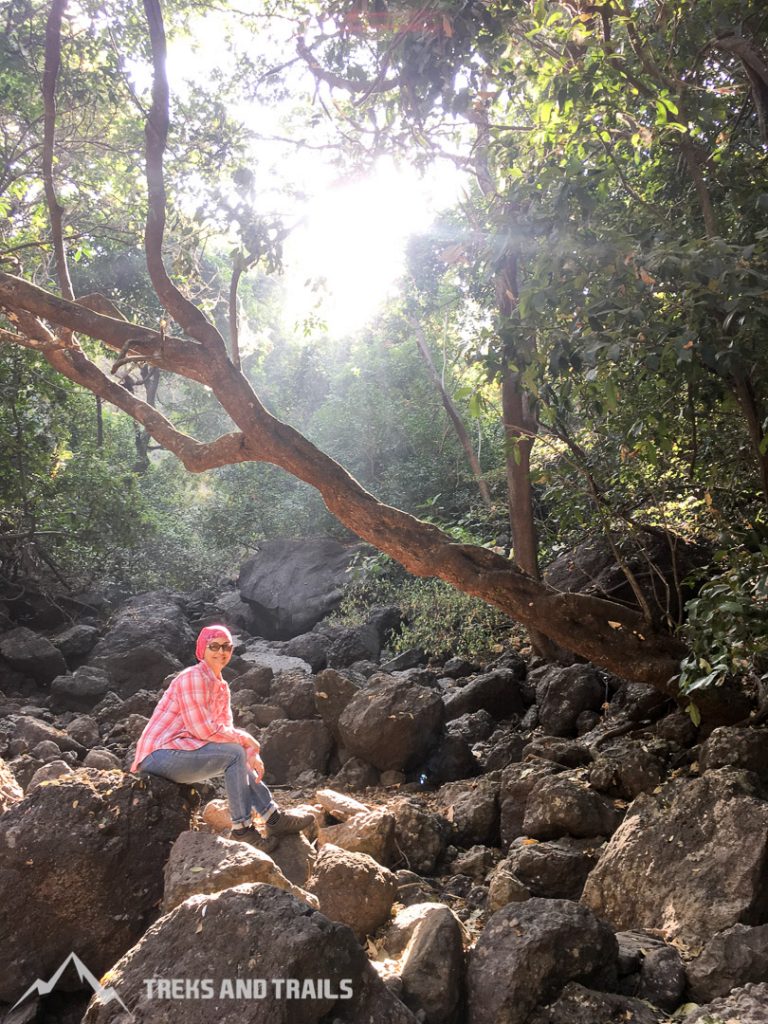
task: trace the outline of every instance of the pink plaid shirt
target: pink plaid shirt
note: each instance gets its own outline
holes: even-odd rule
[[[195,750],[210,742],[237,742],[246,747],[252,740],[248,733],[233,726],[229,685],[222,679],[218,679],[206,663],[200,663],[181,672],[171,683],[161,698],[139,740],[131,770],[135,771],[144,759],[155,750],[164,749]]]

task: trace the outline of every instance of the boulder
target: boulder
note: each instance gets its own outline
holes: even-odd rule
[[[531,899],[523,903],[510,904],[494,914],[484,928],[469,962],[469,1024],[525,1024],[532,1010],[556,999],[568,981],[588,982],[606,974],[614,967],[617,955],[616,940],[610,928],[584,907],[562,900]]]
[[[577,740],[560,738],[553,736],[540,736],[535,738],[523,748],[521,759],[525,760],[530,757],[536,757],[554,762],[568,768],[580,767],[592,763],[592,755],[586,744]]]
[[[443,724],[444,709],[442,700],[435,691],[381,675],[372,677],[367,688],[354,695],[338,719],[338,732],[341,743],[349,752],[370,762],[382,772],[393,769],[404,770],[417,764],[437,741]]]
[[[95,707],[112,687],[110,677],[103,669],[88,665],[76,669],[74,673],[58,676],[51,682],[51,691],[57,710],[80,711],[89,711]]]
[[[446,723],[446,731],[453,735],[457,735],[464,739],[467,743],[472,744],[485,740],[494,732],[494,721],[491,715],[483,709],[476,712],[463,715]]]
[[[328,844],[322,848],[315,863],[312,875],[305,888],[319,898],[321,911],[332,920],[347,924],[361,940],[373,932],[387,920],[397,894],[397,884],[394,874],[363,853],[353,853]]]
[[[331,789],[319,789],[315,795],[315,801],[333,817],[340,821],[346,821],[357,815],[365,813],[372,809],[368,806],[345,794]]]
[[[322,775],[326,772],[333,741],[323,722],[319,720],[292,721],[281,719],[272,722],[263,732],[261,738],[261,755],[266,768],[265,781],[269,784],[283,784],[295,781],[301,775],[307,771]]]
[[[424,782],[437,785],[472,777],[479,773],[480,765],[464,737],[444,731],[426,762],[420,766],[418,773]]]
[[[589,781],[592,788],[623,800],[632,801],[643,792],[652,792],[664,779],[664,766],[660,759],[648,749],[646,744],[638,740],[625,740],[609,748],[603,748],[588,772]]]
[[[42,784],[53,781],[62,777],[73,773],[72,767],[66,762],[60,759],[56,759],[43,764],[33,775],[26,788],[26,795],[29,796],[37,788]]]
[[[746,727],[726,726],[715,729],[701,746],[699,757],[699,764],[702,772],[725,767],[732,767],[755,772],[764,782],[768,781],[768,729],[764,728],[757,729]]]
[[[76,624],[50,638],[51,642],[61,653],[67,662],[77,661],[89,653],[98,641],[99,631],[96,627],[85,624]]]
[[[500,829],[502,846],[506,847],[516,838],[526,835],[523,824],[529,796],[541,783],[544,779],[557,775],[563,769],[551,761],[533,760],[520,764],[513,764],[504,769],[501,776],[501,788],[499,797],[500,817]]]
[[[500,813],[499,806],[500,780],[485,776],[479,779],[462,782],[455,782],[442,786],[439,792],[439,804],[445,817],[453,826],[454,840],[458,845],[467,846],[477,844],[494,845],[498,842]]]
[[[23,799],[24,795],[23,791],[7,763],[0,757],[0,815],[4,814],[9,808]]]
[[[590,840],[565,838],[552,842],[540,842],[521,838],[514,840],[503,863],[506,870],[517,878],[533,896],[577,901],[581,895],[587,877],[597,861],[601,846]]]
[[[193,895],[213,893],[248,882],[261,882],[284,890],[316,907],[316,899],[290,882],[269,855],[249,844],[201,832],[186,831],[182,833],[173,845],[165,867],[162,912],[167,913]]]
[[[432,875],[445,849],[449,830],[448,826],[441,817],[425,809],[419,802],[406,798],[401,798],[388,805],[397,825],[395,834],[397,850],[411,870],[428,875]]]
[[[328,638],[317,632],[308,632],[292,638],[281,645],[281,652],[287,656],[297,658],[309,664],[312,672],[317,673],[327,666],[330,642]]]
[[[294,720],[317,718],[317,713],[315,698],[315,686],[313,678],[305,673],[296,671],[288,672],[281,671],[276,674],[270,689],[269,703],[277,705],[283,709],[287,718]]]
[[[219,613],[212,616],[208,615],[208,624],[213,621],[224,622],[232,629],[245,632],[247,634],[254,635],[259,633],[259,619],[251,605],[243,600],[237,591],[227,591],[217,596],[215,603]]]
[[[585,711],[598,711],[605,700],[605,687],[594,668],[582,665],[574,665],[569,667],[551,666],[537,679],[536,692],[539,725],[545,733],[554,736],[573,736],[577,733],[576,723],[580,714]]]
[[[47,685],[57,676],[66,672],[66,665],[63,655],[46,637],[22,625],[0,635],[0,654],[11,667],[23,675],[31,678],[42,685]]]
[[[118,772],[104,773],[83,769],[40,787],[0,817],[0,888],[5,896],[0,907],[0,942],[4,951],[4,969],[0,978],[0,1001],[15,1002],[36,977],[48,979],[73,948],[98,977],[138,940],[156,915],[163,888],[162,870],[170,845],[182,831],[188,829],[192,809],[185,788],[154,778],[148,784]]]
[[[317,843],[319,849],[329,843],[345,850],[367,854],[379,863],[388,867],[392,865],[395,854],[395,817],[386,810],[377,809],[360,812],[343,823],[318,828]]]
[[[554,777],[542,779],[529,795],[522,826],[524,835],[539,839],[551,839],[567,836],[581,837],[610,836],[619,827],[624,815],[624,808],[592,789],[585,780],[569,771]]]
[[[132,714],[142,715],[146,718],[150,718],[161,696],[161,691],[150,691],[141,689],[123,699],[115,692],[109,692],[90,713],[92,717],[96,719],[100,727],[106,729],[112,727]]]
[[[345,1024],[416,1024],[416,1017],[382,984],[348,927],[333,922],[288,893],[268,885],[252,882],[209,895],[192,897],[158,921],[126,956],[113,966],[108,978],[138,1024],[244,1024],[316,1024],[332,1020]],[[186,997],[183,980],[179,999],[146,981],[173,979],[206,980],[210,985],[210,997]],[[83,1024],[107,1024],[126,1018],[117,1007],[94,996],[83,1019]]]
[[[280,538],[260,543],[258,552],[241,566],[238,581],[240,596],[252,607],[256,626],[254,632],[268,639],[288,639],[308,631],[338,606],[350,577],[348,571],[351,562],[361,549],[360,545],[345,545],[330,537]]]
[[[768,1003],[768,983],[763,982],[758,984],[749,984],[741,988],[733,990],[729,995],[722,997],[692,1011],[681,1019],[681,1024],[744,1024],[765,1024],[768,1017],[766,1010]]]
[[[492,913],[511,903],[522,902],[531,898],[531,894],[527,887],[509,870],[506,861],[501,861],[494,868],[489,878],[488,910]]]
[[[82,762],[85,767],[101,770],[107,770],[122,769],[122,765],[120,760],[114,753],[103,747],[96,747],[88,751]]]
[[[170,593],[157,591],[138,595],[121,606],[110,622],[108,630],[93,650],[89,659],[89,664],[105,670],[113,681],[114,689],[122,696],[128,696],[141,689],[157,689],[169,673],[178,673],[184,665],[193,663],[195,636],[188,624],[178,598]]]
[[[328,728],[334,736],[338,738],[338,720],[341,714],[352,699],[364,686],[365,680],[350,671],[338,671],[334,669],[327,669],[320,672],[315,678],[315,701],[317,710]]]
[[[330,781],[336,788],[355,791],[361,791],[377,785],[379,781],[379,773],[372,765],[360,758],[350,757],[343,762],[339,770]]]
[[[528,1019],[527,1024],[599,1024],[623,1024],[628,1021],[634,1024],[664,1024],[668,1019],[667,1014],[655,1009],[646,1002],[625,995],[593,991],[575,982],[570,982],[563,990],[559,997],[547,1007],[536,1010]]]
[[[487,711],[493,718],[500,719],[523,713],[530,702],[526,699],[524,690],[521,686],[522,677],[519,671],[512,669],[498,669],[476,677],[471,681],[453,690],[447,695],[445,700],[447,721],[458,717],[481,710]]]
[[[658,794],[642,794],[633,802],[622,825],[614,835],[586,883],[582,901],[618,929],[659,929],[668,940],[675,939],[693,946],[702,946],[716,933],[737,924],[762,924],[768,907],[768,805],[756,790],[753,775],[728,769],[708,771],[700,778],[670,780]]]
[[[90,748],[98,744],[100,739],[99,727],[97,722],[91,715],[82,715],[73,719],[65,725],[65,730],[73,739],[84,747]]]
[[[274,675],[273,668],[266,664],[252,664],[246,670],[235,677],[230,683],[231,694],[245,693],[252,694],[258,699],[262,701],[268,700]]]
[[[753,927],[737,924],[713,936],[707,943],[700,955],[685,966],[691,998],[700,1003],[708,1002],[750,982],[760,982],[768,977],[768,923]]]
[[[622,557],[651,607],[677,620],[683,614],[679,603],[691,595],[687,588],[680,589],[679,583],[695,569],[707,563],[711,555],[704,546],[691,544],[675,534],[654,528],[632,536],[621,537],[618,542]],[[599,535],[589,538],[557,557],[546,569],[543,579],[558,591],[587,594],[638,607],[635,595],[622,568],[618,564],[611,545],[605,537]]]
[[[656,937],[643,932],[630,931],[617,933],[617,940],[619,944],[619,971],[624,975],[620,980],[618,988],[623,994],[642,999],[668,1011],[674,1010],[680,1005],[686,984],[686,976],[681,956],[677,949]]]
[[[421,1013],[426,1024],[456,1024],[461,1010],[465,983],[465,967],[461,925],[450,909],[444,906],[436,905],[423,914],[415,926],[402,960],[400,975],[403,987],[402,1001],[416,1013]]]
[[[14,753],[25,753],[31,750],[43,741],[51,741],[56,744],[60,751],[73,751],[82,757],[86,750],[73,737],[42,720],[28,715],[11,715],[0,721],[0,747],[4,743],[12,748]]]
[[[369,624],[356,627],[336,627],[328,631],[326,635],[329,640],[327,659],[329,666],[337,668],[346,668],[360,661],[377,661],[381,648],[378,630],[373,626]]]

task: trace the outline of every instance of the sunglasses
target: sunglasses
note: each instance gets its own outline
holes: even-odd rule
[[[213,641],[208,643],[207,649],[215,653],[221,651],[228,653],[233,650],[233,644],[229,642],[221,642]]]

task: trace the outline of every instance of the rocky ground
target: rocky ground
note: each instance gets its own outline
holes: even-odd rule
[[[550,668],[507,651],[493,665],[427,664],[417,650],[391,659],[385,646],[399,613],[382,608],[358,629],[322,625],[284,642],[249,636],[234,594],[220,600],[156,593],[127,600],[106,619],[95,613],[74,625],[30,628],[0,615],[0,959],[0,996],[8,1024],[30,1021],[141,1022],[253,1021],[468,1024],[768,1023],[768,731],[747,726],[720,728],[707,735],[655,691],[580,665]],[[220,787],[191,788],[127,775],[132,749],[169,676],[189,662],[197,628],[220,618],[240,626],[242,641],[228,669],[237,723],[260,737],[268,781],[282,805],[314,807],[317,833],[252,846],[232,841]],[[37,978],[48,979],[72,951],[125,1003],[96,998],[70,968],[51,995],[34,994],[9,1010]],[[209,979],[213,994],[172,995],[146,981]],[[252,983],[237,999],[220,986],[228,978]],[[303,982],[299,995],[269,987],[276,978]]]

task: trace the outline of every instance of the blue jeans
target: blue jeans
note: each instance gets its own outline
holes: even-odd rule
[[[218,743],[210,742],[195,750],[161,749],[152,752],[139,765],[139,772],[159,776],[178,783],[189,784],[205,781],[223,773],[230,813],[234,825],[239,826],[250,822],[252,810],[264,818],[276,807],[269,788],[261,782],[256,781],[256,776],[248,766],[244,747],[237,743]]]

